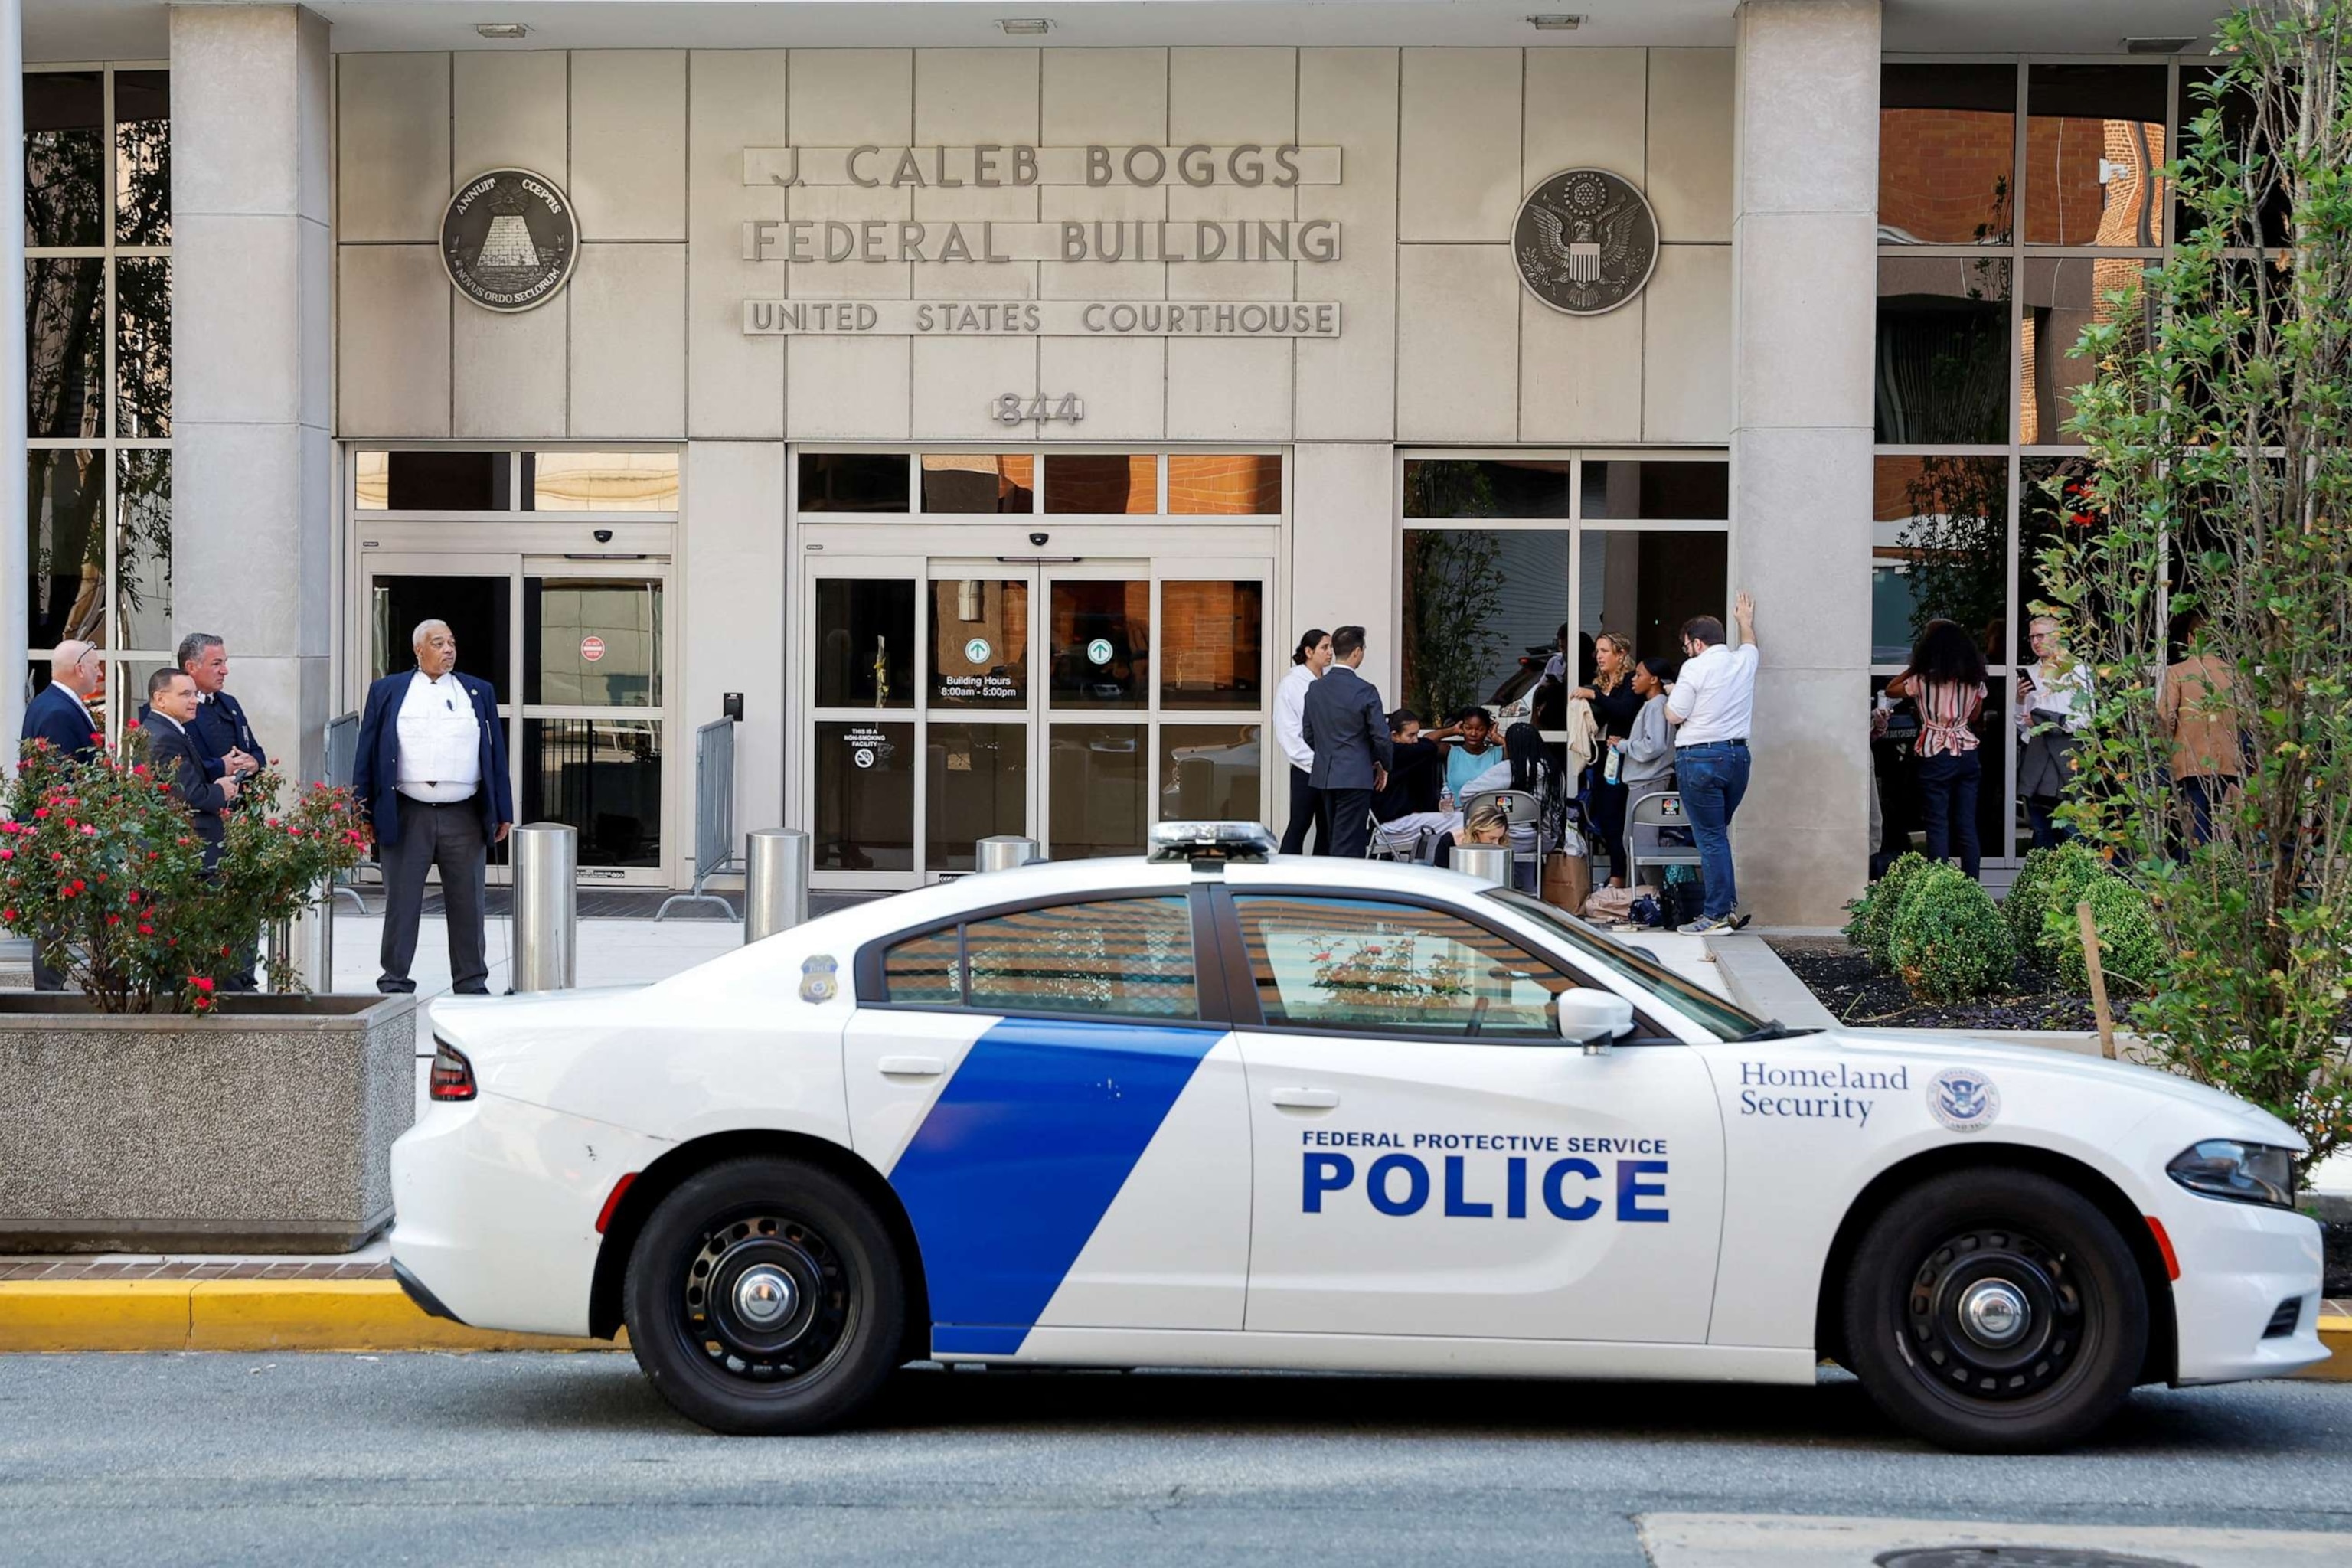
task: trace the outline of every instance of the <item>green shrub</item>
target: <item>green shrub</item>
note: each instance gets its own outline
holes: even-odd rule
[[[1853,914],[1843,932],[1849,942],[1880,970],[1891,968],[1888,942],[1891,928],[1905,890],[1916,875],[1931,864],[1916,852],[1905,852],[1853,907]]]
[[[2069,841],[2054,847],[2035,848],[2027,855],[2000,907],[2019,952],[2037,955],[2054,881],[2063,875],[2082,879],[2089,870],[2104,869],[2095,852],[2078,842]]]
[[[2063,977],[2071,973],[2077,986],[2086,983],[2083,978],[2075,907],[2102,884],[2118,879],[2096,852],[2078,843],[2069,843],[2059,849],[2040,886],[2041,912],[2032,930],[2032,956],[2037,966]],[[2065,966],[2073,954],[2072,971]]]
[[[1979,883],[1948,864],[1932,863],[1907,880],[1887,939],[1890,964],[1916,999],[1925,1002],[1949,1002],[2007,992],[2014,976],[2014,949],[2009,929],[1998,906]]]
[[[2146,892],[2122,878],[2104,870],[2081,891],[2081,900],[2089,903],[2101,952],[2102,965],[2110,990],[2141,994],[2152,992],[2164,950]],[[2050,910],[2043,937],[2055,972],[2070,987],[2087,989],[2089,981],[2073,900]]]

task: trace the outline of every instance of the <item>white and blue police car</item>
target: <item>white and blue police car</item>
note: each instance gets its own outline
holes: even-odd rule
[[[828,915],[646,988],[437,1005],[429,1110],[394,1149],[396,1275],[425,1310],[487,1329],[611,1337],[624,1325],[646,1375],[688,1416],[725,1433],[803,1433],[845,1422],[908,1360],[1102,1367],[1169,1366],[1808,1384],[1825,1356],[1853,1370],[1887,1416],[1936,1443],[1974,1451],[2048,1448],[2090,1433],[2140,1384],[2199,1384],[2284,1374],[2318,1360],[2319,1231],[2290,1205],[2295,1133],[2259,1109],[2163,1072],[2054,1051],[1909,1032],[1780,1028],[1540,902],[1444,870],[1276,856],[1259,826],[1167,826],[1147,858],[1044,864],[949,882]]]

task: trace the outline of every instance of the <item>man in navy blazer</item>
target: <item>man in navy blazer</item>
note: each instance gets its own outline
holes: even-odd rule
[[[198,694],[198,708],[191,730],[208,777],[216,780],[231,774],[245,778],[259,771],[266,754],[237,700],[224,689],[229,665],[224,641],[217,635],[197,632],[184,637],[177,647],[176,665],[192,678]]]
[[[102,729],[88,704],[104,694],[105,667],[101,652],[89,642],[70,639],[56,645],[51,657],[51,681],[26,708],[20,741],[44,740],[74,761],[87,761],[97,752],[101,742],[93,738]]]
[[[51,655],[51,682],[26,705],[20,735],[21,742],[45,741],[73,762],[86,761],[97,753],[101,743],[96,737],[101,727],[87,704],[104,693],[105,662],[99,649],[89,642],[69,638],[56,645]],[[35,940],[32,969],[36,991],[56,992],[63,989],[64,974],[48,964],[44,954],[53,931]]]
[[[1393,757],[1393,742],[1378,689],[1356,673],[1364,655],[1365,631],[1360,625],[1338,627],[1331,635],[1333,663],[1307,690],[1302,715],[1301,734],[1315,754],[1308,779],[1320,802],[1328,835],[1326,852],[1339,858],[1363,858],[1368,843],[1372,795],[1385,784],[1387,770]]]
[[[223,814],[236,801],[242,785],[242,777],[233,775],[215,779],[209,776],[194,729],[198,705],[198,689],[185,670],[158,668],[148,679],[148,702],[139,714],[141,724],[149,731],[151,772],[170,784],[174,795],[192,816],[196,835],[202,845],[204,868],[208,874],[215,868],[225,845],[226,828]]]
[[[442,880],[454,989],[460,994],[487,994],[484,884],[488,848],[507,837],[514,819],[503,734],[493,689],[486,680],[456,672],[457,643],[446,622],[427,619],[413,634],[415,668],[373,682],[364,704],[354,766],[353,793],[371,818],[387,892],[379,991],[408,994],[427,874],[437,867]]]

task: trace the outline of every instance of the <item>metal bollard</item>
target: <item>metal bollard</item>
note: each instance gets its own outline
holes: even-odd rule
[[[1498,845],[1457,845],[1451,851],[1452,868],[1496,886],[1508,887],[1511,883],[1512,860],[1510,848]]]
[[[333,991],[333,879],[328,877],[310,889],[310,902],[290,918],[272,922],[268,931],[271,970],[282,963],[290,967],[293,993],[317,994]]]
[[[520,993],[551,991],[574,987],[577,974],[577,925],[576,897],[577,829],[565,824],[538,823],[516,826],[510,836],[514,903],[513,923],[514,952],[510,991]]]
[[[1033,838],[1012,835],[996,835],[977,840],[975,870],[982,873],[1009,869],[1040,859],[1038,842]]]
[[[801,829],[775,827],[752,830],[747,837],[747,869],[745,889],[745,940],[748,944],[796,926],[808,919],[812,847],[809,833]]]

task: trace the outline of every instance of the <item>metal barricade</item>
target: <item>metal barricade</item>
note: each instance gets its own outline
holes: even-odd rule
[[[696,732],[696,872],[690,891],[671,896],[661,904],[655,917],[657,921],[680,904],[709,903],[717,905],[730,920],[735,918],[735,908],[720,896],[705,891],[707,881],[716,875],[745,869],[745,863],[737,847],[733,814],[736,721],[730,717],[701,725]]]
[[[331,786],[350,789],[354,779],[361,714],[352,710],[330,721],[324,733],[325,782]],[[363,899],[348,879],[352,873],[339,873],[331,884],[324,917],[331,920],[332,899],[348,896],[362,915],[367,911]],[[363,812],[366,803],[359,803]]]

